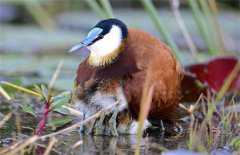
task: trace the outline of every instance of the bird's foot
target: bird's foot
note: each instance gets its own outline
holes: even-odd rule
[[[116,111],[113,111],[108,121],[107,120],[107,124],[105,130],[105,134],[108,135],[114,136],[118,136],[117,125],[117,117],[119,112],[117,111],[119,110],[114,110]]]
[[[93,133],[95,128],[96,119],[94,119],[90,121],[83,126],[83,128],[82,132],[85,134],[89,135]]]
[[[104,113],[102,114],[101,115],[96,121],[94,127],[94,135],[104,135],[105,134],[104,127],[105,129],[104,124],[104,120],[106,116],[106,114]]]
[[[121,123],[117,126],[119,127],[117,128],[119,133],[123,134],[136,135],[138,131],[139,123],[138,121],[132,119],[127,122]],[[147,132],[147,129],[152,125],[146,120],[145,119],[142,130],[145,135],[145,132]]]

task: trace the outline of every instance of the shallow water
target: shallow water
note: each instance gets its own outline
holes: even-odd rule
[[[76,131],[76,133],[66,136],[61,137],[66,140],[66,141],[65,145],[61,145],[61,147],[59,146],[63,152],[73,154],[81,154],[85,155],[98,154],[134,154],[135,148],[137,143],[135,135],[121,135],[117,137],[103,136],[97,136],[79,135]],[[183,147],[185,144],[184,140],[186,140],[184,136],[174,137],[168,137],[168,138],[163,135],[158,135],[154,136],[148,136],[142,139],[141,148],[141,154],[159,154],[167,149],[176,149],[179,147]],[[72,145],[81,139],[82,143],[79,147],[72,149],[68,144],[72,143],[71,147]],[[69,150],[66,152],[64,151]]]

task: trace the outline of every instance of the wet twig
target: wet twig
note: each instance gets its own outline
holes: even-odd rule
[[[71,148],[72,149],[74,149],[81,145],[82,145],[83,141],[81,140],[77,141],[76,144],[75,142]]]
[[[5,116],[0,122],[0,128],[12,117],[12,113],[10,112],[6,115]]]
[[[70,114],[74,116],[81,117],[84,115],[83,113],[77,110],[75,110],[75,109],[68,106],[63,105],[62,107],[68,110]]]
[[[49,155],[49,154],[51,151],[54,145],[57,141],[58,140],[54,137],[53,136],[50,140],[50,141],[43,155]]]

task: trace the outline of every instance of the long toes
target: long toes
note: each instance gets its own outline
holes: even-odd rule
[[[108,119],[108,124],[105,131],[107,132],[105,133],[113,136],[118,136],[117,125],[117,118],[118,112],[117,111],[113,112],[113,113],[109,120]]]
[[[96,120],[94,127],[94,135],[104,135],[105,134],[104,131],[105,127],[104,122],[104,120],[106,116],[105,114],[102,114],[99,119]]]
[[[96,120],[95,118],[94,120],[92,120],[83,126],[83,129],[84,133],[88,135],[93,133],[94,128]]]

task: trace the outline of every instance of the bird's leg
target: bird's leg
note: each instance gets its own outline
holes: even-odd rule
[[[161,120],[160,121],[160,128],[163,133],[165,130],[164,122]]]
[[[116,96],[117,100],[120,102],[116,109],[114,109],[113,113],[111,116],[111,117],[108,122],[108,125],[111,135],[118,135],[118,132],[124,134],[136,134],[139,123],[135,120],[134,121],[128,109],[128,104],[124,94],[122,86],[121,86],[117,88],[116,93],[117,91]],[[150,123],[146,120],[145,119],[144,126],[144,130],[150,126]]]
[[[118,136],[117,126],[117,122],[118,110],[117,110],[113,111],[113,112],[109,120],[108,121],[108,125],[107,123],[106,130],[105,131],[107,135]]]
[[[96,119],[94,119],[92,120],[86,124],[84,126],[84,133],[88,135],[94,133],[93,130],[94,132],[94,128],[96,121]]]
[[[93,115],[100,110],[99,106],[97,105],[92,104],[87,97],[87,95],[86,97],[80,98],[82,99],[76,98],[73,100],[75,109],[76,109],[83,113],[83,115],[80,119],[80,121],[82,121],[89,118],[89,117]],[[81,126],[79,131],[85,134],[93,134],[94,132],[94,128],[97,121],[97,119],[93,119],[89,121],[88,122]]]
[[[105,115],[107,114],[104,113],[102,114],[101,114],[100,118],[96,120],[96,122],[94,126],[94,135],[104,135],[105,134],[104,131],[104,123]]]
[[[117,118],[119,114],[123,112],[126,113],[123,111],[126,111],[127,107],[127,101],[124,94],[122,86],[121,86],[117,88],[116,93],[116,100],[118,100],[120,102],[116,109],[115,108],[108,122],[108,126],[110,131],[110,134],[116,136],[118,135],[117,124]]]
[[[100,111],[110,105],[115,103],[116,102],[116,98],[113,94],[105,93],[105,92],[101,90],[97,90],[92,94],[91,95],[88,101],[88,110],[87,108],[88,113],[91,113],[91,115],[99,111]],[[114,116],[116,117],[114,113],[116,109],[116,107],[113,108],[112,108],[107,112],[102,113],[100,117],[96,119],[96,121],[93,127],[93,134],[96,135],[117,135],[117,134],[114,129],[114,126],[116,126],[116,124],[113,124],[109,125],[108,120],[114,121]],[[110,132],[112,129],[113,133]]]

